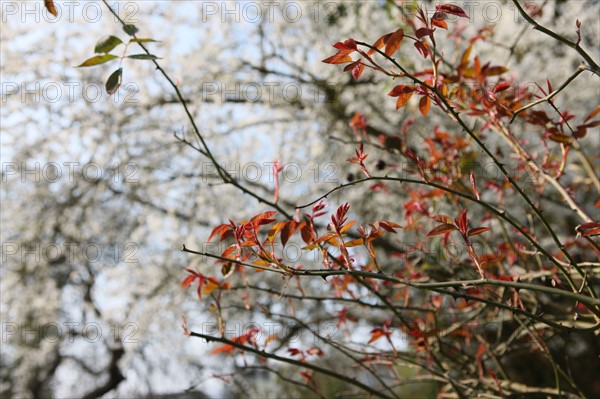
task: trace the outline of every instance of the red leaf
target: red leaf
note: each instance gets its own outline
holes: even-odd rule
[[[323,356],[324,354],[324,353],[320,348],[314,347],[310,347],[306,352],[307,354],[312,355]]]
[[[314,232],[310,225],[309,224],[305,224],[301,230],[301,234],[303,241],[307,244],[309,244],[313,242],[316,237]]]
[[[427,46],[427,45],[420,41],[416,41],[414,44],[414,45],[424,59],[425,58],[429,55],[429,49]]]
[[[432,19],[431,21],[431,25],[434,26],[439,27],[443,29],[448,29],[448,25],[447,24],[444,20],[440,19]],[[439,14],[446,15],[442,13],[441,13]],[[437,12],[436,14],[438,14]],[[435,15],[434,16],[435,18]]]
[[[352,69],[351,73],[354,79],[357,80],[359,79],[362,74],[364,70],[364,65],[359,59],[356,64]]]
[[[402,85],[398,85],[392,89],[388,95],[394,97],[398,97],[396,106],[396,110],[406,105],[409,100],[413,94],[415,89],[414,87]]]
[[[392,331],[386,331],[386,329],[382,328],[376,328],[371,331],[371,337],[367,344],[369,344],[376,341],[377,340],[383,336],[390,336],[391,332]]]
[[[49,13],[56,17],[57,15],[57,11],[53,2],[53,0],[44,0],[44,2],[45,6]]]
[[[268,233],[267,240],[269,242],[273,242],[276,236],[286,224],[286,222],[279,222],[274,224],[271,228]]]
[[[322,61],[323,63],[336,64],[341,64],[354,61],[351,58],[347,53],[339,52],[334,55],[325,59]]]
[[[594,121],[587,123],[586,123],[580,126],[587,128],[592,128],[600,125],[600,120],[596,120],[598,121]]]
[[[600,235],[600,227],[593,229],[588,231],[581,235],[584,237],[599,235]]]
[[[508,71],[509,70],[507,67],[501,66],[495,66],[485,69],[484,74],[485,72],[486,76],[496,76],[504,73]]]
[[[427,235],[427,237],[444,234],[452,231],[458,229],[452,224],[443,224],[439,226],[438,226],[430,231]]]
[[[226,233],[230,232],[229,227],[230,229],[230,224],[222,224],[214,228],[208,239],[209,242],[214,236],[218,234],[220,235],[221,241],[227,236]]]
[[[391,33],[389,33],[379,38],[372,46],[373,47],[379,49],[383,48],[389,39],[391,35]],[[367,53],[369,56],[377,52],[373,49],[369,49]]]
[[[192,284],[196,278],[194,275],[190,275],[181,283],[181,287],[184,288],[185,288]]]
[[[291,356],[295,356],[303,353],[302,352],[302,351],[298,349],[294,348],[288,348],[288,352],[289,352]]]
[[[340,50],[336,54],[322,61],[322,62],[326,63],[335,64],[339,64],[348,62],[352,62],[352,58],[348,55],[357,50],[356,42],[352,39],[349,39],[343,42],[337,42],[332,46]]]
[[[267,224],[269,224],[275,221],[277,219],[272,219],[270,218],[278,212],[274,211],[268,211],[261,214],[254,216],[250,221],[250,223],[254,226],[259,226]]]
[[[393,222],[387,221],[379,221],[378,224],[380,227],[389,232],[393,233],[397,233],[395,229],[393,228],[402,228],[402,226]]]
[[[587,128],[584,126],[578,126],[574,132],[573,131],[573,136],[578,139],[585,137],[587,133]]]
[[[431,103],[431,99],[427,96],[423,96],[425,97],[422,97],[419,103],[419,109],[422,115],[422,116],[426,116],[430,108]]]
[[[403,37],[404,37],[404,33],[403,29],[398,29],[398,30],[392,33],[389,37],[387,41],[385,49],[385,53],[389,56],[393,55],[398,49],[400,47]]]
[[[231,345],[227,344],[219,346],[212,351],[211,354],[215,355],[220,353],[224,353],[230,355],[235,351],[235,347]]]
[[[576,227],[576,231],[582,235],[584,237],[600,234],[600,223],[596,222],[588,222],[580,225]]]
[[[571,142],[572,140],[573,139],[569,136],[559,133],[552,133],[549,135],[549,139],[555,142],[567,144]]]
[[[441,12],[437,11],[439,12],[435,12],[431,19],[433,20],[431,21],[443,21],[447,19],[447,15],[445,12]]]
[[[494,88],[493,92],[496,93],[503,91],[511,87],[511,85],[505,82],[501,82],[503,83],[498,83]]]
[[[600,113],[600,106],[598,106],[590,113],[584,121],[585,122],[589,121],[591,119],[595,116]]]
[[[449,216],[443,215],[435,215],[437,216],[433,216],[432,219],[440,223],[447,224],[453,224],[453,220]]]
[[[489,230],[490,230],[490,228],[480,227],[476,228],[474,228],[469,230],[467,235],[470,237],[471,236],[477,235]]]
[[[433,29],[425,28],[421,28],[417,30],[415,34],[416,34],[417,38],[420,39],[425,36],[430,36],[434,31]]]
[[[440,5],[436,7],[436,11],[441,12],[442,12],[462,17],[468,18],[468,16],[463,9],[455,5],[449,4],[443,4],[445,5]]]
[[[281,232],[281,237],[282,245],[285,246],[291,236],[294,232],[296,227],[296,222],[293,220],[287,221]]]
[[[477,199],[480,200],[480,194],[477,189],[475,181],[475,179],[473,171],[471,171],[469,176],[472,187]]]
[[[357,49],[357,45],[355,41],[355,40],[350,38],[343,42],[338,42],[332,46],[334,46],[334,47],[344,51],[356,51]]]
[[[594,208],[599,208],[600,206],[600,199],[595,203]]]
[[[462,233],[466,233],[468,226],[468,221],[467,214],[466,210],[463,210],[458,218],[456,219],[456,223],[459,229]]]

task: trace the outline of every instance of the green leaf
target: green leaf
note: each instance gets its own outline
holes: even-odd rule
[[[98,65],[105,63],[119,57],[111,54],[105,54],[103,55],[95,56],[87,60],[77,67],[86,67]]]
[[[139,30],[135,25],[131,24],[128,24],[123,26],[123,30],[129,35],[132,36],[138,32]]]
[[[119,69],[112,73],[108,79],[106,83],[106,90],[109,95],[116,93],[121,84],[122,74],[122,68],[119,68]]]
[[[108,53],[117,46],[123,43],[123,41],[117,37],[112,35],[103,38],[97,42],[95,49],[95,53]]]
[[[131,55],[127,56],[127,58],[141,60],[153,60],[160,59],[160,58],[154,55],[150,54],[133,54],[135,55]]]
[[[154,39],[148,38],[132,38],[130,41],[130,43],[138,43],[155,42],[159,42],[159,41]]]

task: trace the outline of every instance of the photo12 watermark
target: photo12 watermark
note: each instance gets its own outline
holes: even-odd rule
[[[139,260],[137,256],[139,250],[139,246],[136,242],[112,243],[88,242],[81,243],[79,242],[32,242],[4,241],[2,244],[2,263],[6,263],[10,260],[15,260],[22,263],[47,263],[51,264],[58,263],[83,261],[87,263],[127,263],[138,264]]]
[[[82,100],[88,103],[95,103],[107,99],[115,103],[132,104],[139,103],[138,92],[139,94],[139,85],[134,82],[125,82],[120,85],[121,90],[117,91],[112,95],[107,94],[103,84],[95,82],[80,83],[76,81],[24,82],[18,82],[2,81],[0,89],[1,104],[5,104],[11,100],[26,103],[38,104],[45,103],[51,104],[68,102],[73,103]]]
[[[65,22],[72,23],[79,20],[83,20],[87,23],[97,23],[104,17],[113,17],[115,24],[120,22],[101,2],[91,1],[53,1],[54,10],[56,11],[56,15],[52,14],[45,5],[43,1],[3,1],[0,2],[0,7],[2,18],[2,23],[7,23],[9,19],[16,20],[22,23],[54,23]],[[137,16],[140,10],[140,3],[133,1],[109,1],[108,4],[114,11],[125,23],[134,24],[139,22]]]
[[[97,343],[105,339],[111,339],[126,344],[138,343],[140,339],[140,328],[138,323],[132,322],[111,322],[104,326],[96,322],[79,322],[69,321],[44,323],[32,322],[12,322],[2,322],[2,343],[6,344],[16,340],[21,342],[34,343],[38,344],[43,342],[56,343],[63,342],[74,343],[78,338],[88,343]]]
[[[3,162],[1,167],[2,179],[2,183],[16,180],[22,183],[51,183],[64,182],[73,183],[80,179],[87,182],[96,182],[102,180],[110,181],[114,183],[135,184],[139,183],[139,165],[134,162],[128,162],[122,163],[116,162],[106,167],[94,162],[83,163],[75,161],[57,162],[13,162]]]

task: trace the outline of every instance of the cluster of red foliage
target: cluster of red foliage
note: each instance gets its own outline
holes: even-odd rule
[[[414,185],[403,205],[405,226],[384,219],[365,226],[350,218],[350,204],[344,203],[331,214],[324,233],[321,218],[328,213],[322,199],[315,201],[309,213],[302,214],[299,206],[295,217],[279,221],[275,211],[262,212],[248,221],[218,225],[209,236],[231,244],[219,255],[212,255],[217,262],[241,273],[246,287],[250,286],[244,270],[252,268],[259,272],[274,272],[298,281],[299,299],[304,298],[301,277],[319,276],[327,280],[330,298],[350,298],[363,307],[373,306],[361,301],[360,291],[370,293],[390,317],[373,327],[364,344],[368,347],[384,336],[393,350],[360,353],[362,363],[384,365],[392,375],[396,363],[407,358],[394,348],[393,333],[397,328],[409,337],[418,357],[409,358],[430,375],[446,383],[442,392],[456,391],[459,397],[491,392],[500,395],[522,393],[502,364],[512,340],[548,357],[550,365],[568,387],[555,389],[551,394],[578,391],[576,380],[553,358],[546,341],[555,334],[597,331],[600,314],[600,303],[592,285],[594,280],[584,268],[600,256],[600,223],[587,215],[591,206],[575,199],[568,182],[562,180],[571,150],[583,155],[580,142],[600,121],[592,119],[600,113],[600,106],[575,123],[576,115],[558,109],[551,99],[558,94],[549,81],[537,94],[522,90],[509,76],[507,67],[482,61],[474,52],[474,43],[490,38],[491,28],[483,28],[469,42],[454,66],[437,51],[438,31],[448,29],[448,16],[469,17],[459,6],[439,4],[431,17],[420,8],[410,33],[401,28],[389,33],[370,44],[351,39],[333,44],[336,53],[322,61],[331,64],[347,64],[343,70],[357,80],[368,70],[410,83],[398,84],[387,94],[396,100],[396,110],[407,106],[415,94],[419,96],[418,109],[423,118],[434,108],[454,122],[461,131],[451,134],[436,126],[424,142],[429,155],[425,157],[406,147],[393,145],[415,168],[414,177],[375,176],[368,168],[367,137],[368,118],[358,112],[349,124],[360,143],[348,162],[358,165],[365,178],[334,188],[335,192],[367,181],[375,191],[395,182]],[[388,252],[385,261],[376,256],[377,240],[399,228],[423,238],[441,236],[444,249],[457,244],[451,234],[457,231],[463,251],[447,258],[456,268],[456,275],[436,275],[417,265],[420,260],[408,255],[413,248]],[[581,221],[568,232],[556,226],[544,212],[539,199],[549,184]],[[297,233],[304,244],[303,251],[320,251],[323,269],[306,269],[286,263],[275,246],[277,238],[284,248]],[[475,172],[465,173],[454,168],[466,151],[474,146],[500,171],[501,179],[478,181]],[[506,155],[484,142],[487,133],[497,134],[521,163],[521,167],[541,177],[529,190],[505,168]],[[232,285],[187,269],[190,274],[182,286],[199,281],[198,296],[203,292],[217,302],[222,301],[219,292],[232,289]],[[473,318],[489,321],[501,319],[509,338],[494,339],[466,327]],[[304,350],[289,346],[288,354],[306,364],[301,377],[310,383],[313,371],[325,372],[316,365],[309,365],[309,355],[326,356],[324,351],[314,346]],[[411,72],[393,58],[408,40],[427,67]],[[521,123],[539,133],[537,137],[543,148],[543,154],[530,152],[528,141],[518,136],[513,127]],[[543,228],[538,228],[505,210],[506,198],[522,200],[528,216]],[[345,305],[335,315],[338,328],[344,327],[349,338],[348,324],[359,322]],[[384,385],[376,389],[335,373],[335,377],[368,392],[384,395],[392,391]],[[236,337],[231,342],[257,349],[257,329]],[[431,211],[441,201],[456,210],[455,218]],[[282,357],[263,350],[278,337],[269,336],[261,347],[261,356],[282,361]],[[472,238],[488,231],[482,238],[486,251],[478,255]],[[212,352],[232,355],[239,346],[225,344]],[[350,248],[363,246],[368,258],[359,262]],[[540,103],[548,103],[558,116],[533,108]],[[379,139],[383,148],[391,149],[392,138],[384,136]],[[383,263],[401,257],[402,263],[391,268]],[[547,306],[545,294],[556,299],[555,308]],[[457,376],[447,371],[454,366],[466,369]],[[478,215],[477,227],[471,227],[468,215]],[[465,118],[481,123],[476,131]],[[407,121],[401,132],[406,135],[412,123]],[[441,318],[451,326],[439,328]],[[497,193],[495,202],[487,192]],[[498,226],[497,231],[480,225]],[[464,365],[469,362],[475,365],[472,370]],[[497,236],[497,242],[483,237]],[[280,297],[293,298],[282,291]],[[464,203],[474,206],[468,212]],[[442,307],[447,314],[436,314]],[[446,173],[431,174],[432,169]]]

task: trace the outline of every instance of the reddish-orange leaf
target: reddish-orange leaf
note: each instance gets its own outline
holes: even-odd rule
[[[357,45],[354,39],[350,38],[343,42],[338,42],[333,45],[333,47],[337,48],[343,51],[349,51],[351,52],[357,50]]]
[[[413,93],[411,91],[410,93],[404,94],[399,96],[397,100],[396,107],[396,109],[399,109],[403,107],[407,104]]]
[[[475,181],[475,176],[472,170],[469,177],[470,181],[473,191],[475,194],[477,199],[480,200],[480,194],[478,190],[477,189]]]
[[[368,344],[374,342],[380,338],[385,335],[383,329],[379,328],[378,328],[371,330],[371,337],[369,341],[368,340]]]
[[[416,41],[414,44],[414,45],[419,52],[423,58],[428,58],[426,57],[430,55],[428,44],[420,41]]]
[[[474,228],[469,230],[467,235],[470,237],[471,236],[477,235],[489,230],[490,230],[490,228],[480,227],[476,228]]]
[[[584,126],[578,126],[574,132],[573,131],[573,136],[578,139],[585,137],[587,133],[587,128]]]
[[[569,143],[572,141],[572,138],[569,136],[559,133],[552,133],[549,135],[549,139],[556,142],[568,144]]]
[[[232,245],[225,249],[221,255],[221,257],[226,258],[230,258],[230,256],[235,250],[236,252],[237,247],[236,245]]]
[[[504,73],[508,71],[509,69],[503,66],[493,66],[495,67],[491,67],[484,71],[487,76],[496,76]]]
[[[431,104],[431,99],[427,96],[425,96],[421,98],[419,104],[419,109],[422,115],[422,116],[426,116],[430,108]]]
[[[324,353],[320,348],[314,347],[310,347],[306,352],[307,354],[312,355],[323,356],[324,354]]]
[[[453,224],[443,224],[439,226],[438,226],[430,231],[427,235],[429,237],[444,234],[457,229]]]
[[[393,97],[397,97],[403,94],[410,93],[414,92],[415,88],[411,86],[402,85],[398,85],[392,89],[388,95]]]
[[[583,237],[593,236],[598,235],[600,235],[600,227],[597,227],[597,228],[589,230],[582,234]]]
[[[269,343],[278,339],[278,338],[277,334],[274,334],[267,337],[264,344],[265,346]]]
[[[391,33],[389,33],[379,38],[372,46],[373,47],[379,49],[383,48],[386,43],[391,35]],[[369,56],[375,53],[376,52],[374,49],[370,49],[367,53]]]
[[[208,240],[209,242],[215,235],[219,234],[221,238],[221,242],[228,235],[227,232],[231,232],[229,231],[230,225],[228,224],[222,224],[214,228],[209,237]]]
[[[436,12],[431,20],[431,25],[440,28],[448,30],[448,25],[444,19],[446,18],[436,18],[436,15],[440,14],[441,15],[446,16],[446,14],[442,13],[438,13]]]
[[[342,52],[339,52],[334,55],[325,59],[322,61],[323,63],[336,64],[341,64],[353,61],[351,57],[349,55]]]
[[[340,228],[340,233],[343,233],[350,229],[356,222],[357,221],[351,221],[349,222]]]
[[[227,344],[223,345],[222,345],[214,349],[211,353],[211,354],[215,355],[220,353],[224,353],[225,354],[230,355],[235,351],[235,347],[231,345]]]
[[[362,62],[360,62],[352,69],[351,73],[354,79],[357,80],[359,79],[362,74],[364,70],[364,66]]]
[[[463,210],[460,215],[455,221],[458,227],[461,232],[466,233],[468,225],[468,221],[467,214],[466,210]]]
[[[400,47],[402,40],[404,36],[404,32],[401,28],[391,34],[388,39],[386,45],[385,49],[385,53],[389,56],[393,55],[398,49]]]
[[[288,352],[289,352],[291,356],[302,355],[303,353],[304,352],[296,348],[288,348]]]
[[[494,88],[493,92],[496,93],[503,91],[511,87],[510,83],[502,82],[500,83],[498,83]]]
[[[56,17],[57,15],[57,11],[54,4],[53,0],[44,0],[44,2],[45,6],[49,13]]]
[[[261,214],[254,216],[250,221],[250,223],[256,226],[258,225],[262,225],[271,223],[276,220],[271,218],[273,216],[278,212],[274,211],[268,211]]]
[[[203,295],[209,295],[217,289],[219,288],[219,281],[211,277],[207,280],[205,287],[203,291]]]
[[[361,60],[358,60],[348,65],[344,68],[344,72],[352,71],[351,72],[352,75],[355,80],[358,80],[362,74],[364,70],[364,65]]]
[[[344,243],[345,246],[348,247],[352,247],[365,244],[364,243],[364,239],[362,238],[358,238]]]
[[[467,49],[466,49],[461,58],[461,66],[463,66],[464,67],[468,65],[470,54],[472,50],[472,45],[471,43]]]
[[[192,275],[188,275],[185,280],[181,283],[181,287],[184,288],[188,287],[189,286],[193,283],[196,278],[196,276]]]
[[[293,220],[289,220],[291,221],[286,222],[284,227],[283,228],[281,233],[281,237],[282,245],[285,246],[290,238],[294,232],[296,227],[296,222]]]
[[[588,115],[584,122],[586,122],[590,120],[598,114],[600,113],[600,106],[598,106]]]
[[[600,206],[600,199],[595,203],[594,208],[599,208]]]
[[[310,244],[315,238],[315,234],[313,230],[309,224],[305,224],[301,229],[301,235],[303,240],[306,244]]]
[[[413,94],[415,89],[414,87],[402,85],[398,85],[392,89],[392,91],[387,95],[394,97],[398,97],[396,107],[398,109],[406,105],[409,100]]]
[[[385,230],[392,233],[397,233],[395,229],[396,228],[402,228],[402,226],[396,223],[389,221],[380,221],[376,223],[376,224]]]
[[[433,216],[432,219],[440,223],[447,224],[453,224],[453,220],[449,216],[443,215],[435,215],[437,216]]]
[[[462,17],[468,18],[468,16],[463,9],[455,5],[451,4],[444,4],[436,7],[436,11],[441,12],[442,12]]]
[[[587,123],[586,123],[583,125],[581,125],[582,127],[591,128],[595,127],[600,125],[600,120],[596,120],[598,121],[594,121]]]
[[[431,35],[434,31],[435,30],[431,29],[423,27],[424,28],[419,28],[415,33],[416,37],[419,39],[423,38],[422,37]]]
[[[287,222],[279,222],[274,224],[271,228],[268,233],[267,240],[269,242],[273,242],[277,234],[279,233],[286,223]]]
[[[600,223],[596,222],[587,222],[576,227],[576,231],[582,235],[584,237],[592,236],[595,235],[600,234]]]

